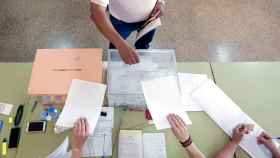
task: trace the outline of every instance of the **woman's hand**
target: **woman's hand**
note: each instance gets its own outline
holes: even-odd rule
[[[172,128],[171,128],[174,134],[180,142],[185,142],[189,137],[189,133],[187,129],[187,127],[183,120],[178,116],[174,114],[169,114],[167,117],[168,120]]]
[[[82,118],[78,120],[75,124],[75,126],[73,130],[72,131],[72,151],[76,151],[80,152],[82,149],[85,142],[86,141],[89,134],[89,125],[86,119],[84,118]]]

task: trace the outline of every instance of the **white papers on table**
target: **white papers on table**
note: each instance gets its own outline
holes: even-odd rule
[[[13,105],[11,104],[4,103],[0,103],[0,114],[9,115],[10,115],[11,111],[12,111]]]
[[[100,115],[101,109],[103,102],[106,89],[106,85],[98,83],[96,83],[74,79],[71,84],[66,101],[65,105],[56,123],[55,130],[56,133],[60,133],[64,131],[73,127],[74,127],[74,123],[80,118],[86,118],[89,124],[89,134],[93,134],[95,126],[96,126],[98,119]]]
[[[198,74],[182,73],[178,73],[179,83],[181,91],[183,102],[183,103],[185,106],[186,111],[202,111],[201,107],[197,104],[193,102],[192,98],[190,97],[192,92],[200,86],[203,82],[207,80],[207,75],[205,74]]]
[[[70,155],[69,154],[67,150],[69,145],[69,139],[70,138],[66,137],[62,144],[54,151],[46,157],[49,158],[68,158],[69,156],[69,158],[72,156]]]
[[[151,114],[156,127],[158,130],[168,128],[170,128],[170,125],[167,119],[167,115],[171,113],[173,113],[179,115],[183,120],[186,124],[191,124],[191,121],[185,111],[181,96],[181,94],[178,87],[178,81],[176,76],[167,76],[169,77],[164,77],[156,79],[145,81],[141,83],[143,91],[147,106]]]
[[[113,121],[114,115],[113,116],[114,111],[114,108],[110,107],[103,107],[101,111],[107,114],[106,116],[100,116],[93,135],[89,136],[83,148],[82,155],[84,157],[92,157],[111,156],[112,154],[112,135]]]
[[[203,83],[192,95],[193,100],[200,105],[203,110],[230,136],[232,135],[232,131],[237,125],[241,123],[245,123],[254,124],[254,129],[249,135],[245,135],[244,139],[241,141],[240,146],[249,154],[254,158],[271,158],[272,156],[270,152],[262,145],[257,145],[256,137],[264,130],[252,119],[237,106],[219,87],[215,85],[213,81],[209,80]]]
[[[96,157],[107,156],[111,156],[112,154],[112,133],[110,132],[106,133],[100,134],[94,134],[93,136],[89,136],[84,145],[82,151],[82,157]]]
[[[107,116],[103,116],[101,115],[98,120],[97,124],[95,128],[95,133],[100,131],[101,132],[105,130],[111,130],[113,128],[114,122],[114,108],[112,107],[102,107],[102,112],[107,114],[105,115]]]
[[[143,154],[142,135],[142,131],[138,130],[120,130],[119,137],[118,154],[118,158],[143,158]]]
[[[166,158],[167,156],[166,151],[165,134],[163,133],[144,133],[143,136],[143,144],[144,158]]]
[[[144,133],[142,136],[142,131],[138,130],[121,130],[119,136],[118,158],[166,158],[166,148],[165,137],[164,133]]]

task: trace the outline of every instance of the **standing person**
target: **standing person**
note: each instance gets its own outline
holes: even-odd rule
[[[164,0],[91,0],[91,18],[96,25],[99,30],[110,42],[109,48],[112,49],[117,48],[119,52],[121,57],[126,64],[135,64],[139,62],[139,57],[137,53],[133,47],[132,47],[125,41],[130,34],[135,31],[139,30],[149,18],[154,17],[158,17],[162,15],[164,6],[165,5]],[[135,42],[135,49],[148,49],[153,38],[156,30],[152,30],[142,37]],[[109,11],[109,18],[106,14],[107,6]]]

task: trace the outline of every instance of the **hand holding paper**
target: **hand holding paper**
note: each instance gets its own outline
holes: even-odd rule
[[[88,120],[89,126],[89,132],[92,136],[94,129],[97,123],[101,110],[106,89],[106,85],[75,79],[72,82],[67,98],[66,103],[61,114],[60,115],[56,123],[55,131],[56,133],[60,133],[64,131],[73,127],[74,127],[74,123],[80,118],[85,118]]]
[[[189,118],[187,114],[184,110],[184,104],[183,106],[181,95],[178,86],[177,78],[174,76],[167,76],[169,77],[165,77],[147,81],[144,81],[141,83],[146,102],[147,106],[151,113],[153,120],[155,123],[155,125],[158,130],[168,128],[170,128],[170,125],[167,119],[168,114],[172,113],[176,114],[182,118],[186,124],[191,124],[191,120]]]

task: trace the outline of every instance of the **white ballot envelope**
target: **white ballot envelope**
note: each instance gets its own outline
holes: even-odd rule
[[[215,84],[212,80],[208,80],[202,84],[200,88],[193,92],[192,97],[195,102],[200,105],[201,108],[216,122],[218,126],[224,130],[224,132],[231,136],[233,130],[237,125],[241,123],[252,124],[254,125],[254,130],[249,134],[244,136],[244,138],[241,142],[240,145],[251,157],[256,158],[271,158],[272,156],[268,149],[262,145],[258,145],[256,137],[260,135],[263,130],[258,124],[245,113]]]
[[[168,114],[172,113],[176,114],[181,117],[186,124],[191,124],[191,121],[185,111],[185,106],[184,106],[182,101],[181,94],[178,87],[178,80],[176,76],[167,76],[169,77],[164,77],[146,81],[144,81],[141,83],[143,91],[147,106],[151,114],[156,127],[158,130],[163,129],[170,128],[170,125],[167,119]]]
[[[73,128],[76,121],[80,118],[86,118],[89,124],[89,132],[92,136],[94,129],[96,125],[101,112],[102,107],[105,93],[106,89],[106,85],[98,83],[91,82],[75,79],[72,82],[66,101],[65,105],[56,123],[55,127],[55,131],[56,133],[60,133],[68,129]]]

